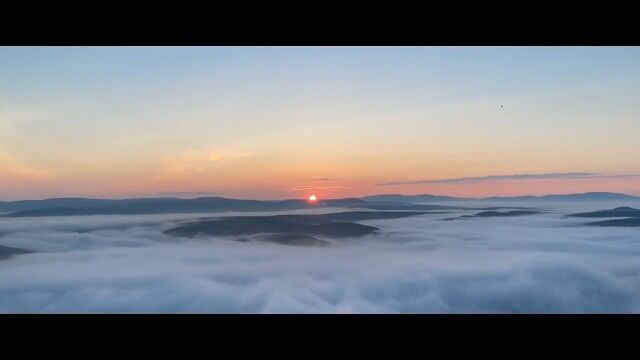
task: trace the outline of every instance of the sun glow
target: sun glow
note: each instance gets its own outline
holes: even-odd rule
[[[310,202],[314,202],[317,201],[317,196],[314,194],[313,194],[309,196],[308,199]]]

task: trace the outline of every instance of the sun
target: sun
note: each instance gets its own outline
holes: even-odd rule
[[[318,198],[317,197],[315,194],[313,194],[309,196],[308,199],[310,202],[314,202],[317,201]]]

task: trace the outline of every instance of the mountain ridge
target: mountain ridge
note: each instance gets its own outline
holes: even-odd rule
[[[569,201],[640,200],[640,198],[626,194],[606,192],[588,192],[571,194],[553,194],[541,196],[493,197],[481,198],[460,198],[449,196],[426,194],[409,195],[395,194],[381,194],[355,198],[327,199],[312,203],[302,199],[265,200],[236,199],[214,196],[188,199],[172,197],[116,199],[74,198],[53,198],[41,200],[22,200],[6,202],[0,202],[0,212],[2,217],[57,216],[92,215],[187,213],[198,213],[232,211],[285,211],[318,208],[363,208],[373,210],[450,210],[457,206],[429,205],[421,205],[416,203],[468,201]]]
[[[515,196],[496,196],[476,198],[462,197],[456,197],[443,195],[423,194],[406,195],[400,194],[380,194],[362,197],[362,199],[375,202],[382,201],[421,201],[425,200],[438,201],[501,201],[524,200],[528,201],[533,200],[640,200],[640,197],[621,193],[607,192],[587,192],[583,193],[557,194],[550,194],[538,196],[531,195]]]

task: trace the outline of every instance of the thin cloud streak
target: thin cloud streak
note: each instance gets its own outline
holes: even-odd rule
[[[474,177],[464,177],[458,178],[436,179],[415,180],[403,181],[397,181],[375,184],[380,186],[399,185],[432,184],[447,184],[468,183],[487,182],[507,180],[520,180],[565,179],[609,179],[633,177],[638,177],[640,174],[619,174],[615,175],[587,172],[570,172],[566,173],[551,173],[529,174],[494,175]]]
[[[164,197],[191,198],[206,197],[210,197],[221,196],[219,191],[175,191],[173,192],[169,191],[164,192],[159,192],[147,194],[135,194],[131,197],[155,197],[159,196]]]

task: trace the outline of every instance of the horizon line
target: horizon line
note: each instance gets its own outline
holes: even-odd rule
[[[584,194],[610,194],[623,195],[636,198],[640,198],[640,194],[604,191],[587,191],[589,192],[565,193],[550,193],[542,195],[492,195],[480,197],[466,197],[450,195],[426,193],[404,194],[406,193],[377,193],[366,195],[335,198],[320,198],[320,201],[325,200],[362,199],[367,197],[380,196],[423,196],[446,197],[463,200],[482,200],[496,198],[515,198],[524,197],[539,198],[547,196],[586,195]],[[38,199],[0,200],[0,203],[7,203],[25,201],[38,201],[72,199],[95,200],[121,200],[144,199],[176,199],[189,200],[209,198],[217,198],[235,200],[275,201],[306,200],[302,198],[258,199],[254,198],[240,198],[220,196],[179,197],[156,197],[152,196],[126,197],[100,197],[66,196],[56,197],[56,196]]]

